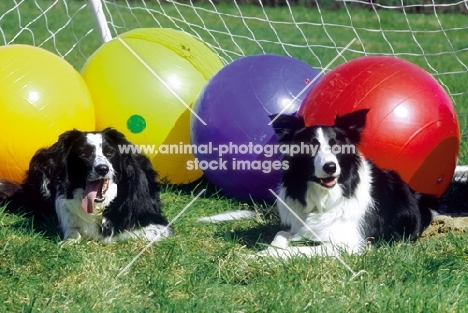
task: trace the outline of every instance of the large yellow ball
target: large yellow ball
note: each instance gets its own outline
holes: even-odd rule
[[[137,145],[147,145],[150,149],[165,146],[190,144],[189,122],[191,113],[189,109],[206,83],[223,65],[218,56],[202,42],[180,31],[169,29],[144,28],[127,32],[101,46],[89,59],[82,70],[82,74],[91,92],[96,111],[96,128],[113,127],[124,133],[131,142]],[[161,154],[147,149],[146,153],[161,178],[175,184],[189,183],[201,177],[203,173],[199,170],[187,170],[187,161],[193,160],[194,156],[189,153],[179,153]]]
[[[86,85],[80,74],[68,63],[58,56],[41,48],[25,45],[10,45],[0,47],[0,164],[0,177],[18,182],[23,180],[25,172],[28,168],[30,160],[38,149],[53,144],[61,133],[74,128],[82,130],[95,130],[95,118],[92,100]]]

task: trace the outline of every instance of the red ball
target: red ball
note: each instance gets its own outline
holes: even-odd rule
[[[381,168],[397,171],[405,182],[414,190],[439,197],[447,188],[452,179],[459,152],[460,142],[460,134],[457,116],[449,96],[431,75],[412,63],[394,57],[375,56],[371,57],[362,57],[345,63],[324,75],[308,95],[299,109],[299,113],[304,116],[306,125],[332,125],[336,115],[342,115],[364,108],[369,109],[366,126],[363,132],[360,150],[367,158],[371,159]]]

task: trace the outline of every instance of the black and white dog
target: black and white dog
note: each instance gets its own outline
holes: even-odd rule
[[[118,146],[128,146],[132,144],[121,133],[114,129],[108,128],[101,132],[83,132],[76,130],[71,130],[60,135],[58,141],[50,147],[39,150],[32,159],[24,182],[18,187],[6,181],[0,183],[0,190],[9,206],[16,207],[23,207],[25,211],[40,214],[56,213],[64,240],[85,238],[107,242],[111,242],[138,237],[152,241],[169,236],[172,232],[167,226],[167,221],[161,213],[159,191],[159,185],[156,179],[156,174],[149,160],[142,154],[122,153]]]
[[[357,149],[360,142],[360,136],[365,124],[368,110],[361,110],[336,118],[333,126],[316,126],[306,127],[303,118],[297,115],[284,115],[272,116],[274,129],[281,145],[309,146],[311,150],[295,154],[284,154],[282,159],[288,162],[289,168],[284,171],[279,191],[278,209],[281,221],[290,230],[278,232],[271,246],[257,255],[263,256],[287,257],[295,255],[336,255],[341,252],[356,253],[363,251],[368,243],[380,240],[390,241],[403,239],[416,240],[430,223],[435,212],[437,201],[435,197],[415,192],[395,172],[380,169],[371,161],[364,158]],[[305,240],[322,243],[315,246],[292,246],[290,241],[302,241]],[[286,151],[298,151],[293,148]]]

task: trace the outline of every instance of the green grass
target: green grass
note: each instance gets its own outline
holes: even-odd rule
[[[444,237],[421,240],[414,244],[403,243],[393,246],[383,246],[359,256],[345,256],[344,261],[355,272],[364,271],[356,277],[334,258],[295,259],[288,262],[248,261],[242,254],[259,250],[271,238],[278,221],[267,214],[260,214],[257,221],[241,221],[217,225],[207,225],[194,222],[195,217],[229,208],[236,208],[238,204],[230,200],[211,197],[199,199],[176,223],[176,236],[154,245],[135,262],[127,274],[119,278],[118,274],[144,246],[143,242],[134,241],[112,245],[104,245],[93,242],[82,242],[71,247],[59,248],[59,234],[49,229],[47,233],[40,232],[29,219],[5,213],[0,214],[0,255],[2,283],[0,287],[0,310],[7,312],[101,311],[110,312],[138,311],[169,312],[313,312],[327,311],[340,312],[463,312],[468,304],[465,294],[468,290],[467,272],[468,266],[467,235],[450,234]],[[193,196],[172,190],[162,193],[168,218],[174,217]]]
[[[126,275],[116,276],[147,244],[137,241],[107,245],[84,241],[72,246],[59,247],[60,237],[54,220],[37,220],[0,211],[0,312],[282,312],[464,312],[468,306],[466,295],[468,291],[468,235],[455,233],[422,239],[415,244],[403,243],[391,246],[385,245],[357,256],[344,256],[343,260],[353,271],[348,270],[339,260],[328,258],[294,259],[288,262],[253,262],[242,255],[260,250],[271,241],[280,225],[274,209],[271,205],[246,203],[222,197],[203,181],[199,185],[165,186],[162,196],[165,214],[171,221],[202,187],[211,191],[197,200],[174,224],[176,236],[154,245],[135,262]],[[335,65],[364,54],[388,54],[393,52],[421,66],[433,74],[460,72],[435,76],[452,93],[463,130],[468,106],[468,97],[465,93],[468,74],[454,55],[430,56],[413,56],[422,52],[410,33],[388,31],[397,29],[434,30],[441,28],[432,15],[415,15],[405,17],[402,13],[379,10],[380,25],[373,11],[353,11],[351,20],[345,10],[321,13],[328,33],[322,26],[302,25],[305,37],[293,26],[275,23],[276,35],[264,21],[245,20],[259,43],[252,42],[250,33],[238,17],[223,15],[224,20],[235,40],[226,34],[226,28],[216,15],[206,11],[177,7],[192,27],[181,21],[172,21],[161,13],[163,9],[169,16],[181,18],[175,7],[168,4],[161,6],[152,1],[151,6],[158,21],[138,9],[129,13],[111,6],[119,32],[138,27],[179,27],[204,39],[227,61],[246,55],[266,52],[292,55],[320,68],[334,58],[338,50],[358,34],[359,40]],[[19,32],[19,25],[25,26],[41,13],[35,2],[44,8],[51,1],[38,0],[21,3],[21,24],[16,14],[4,15],[0,20],[0,42],[35,44],[60,54],[78,70],[100,45],[87,11],[82,1],[67,1],[68,11],[62,2],[49,11],[47,22],[41,17],[13,40]],[[240,208],[258,211],[258,219],[213,225],[200,224],[194,220],[199,217]],[[413,33],[426,54],[451,49],[442,33]],[[450,30],[446,32],[455,50],[462,50],[456,55],[464,64],[468,64],[467,30]],[[439,15],[445,30],[466,26],[466,15]],[[293,8],[295,20],[321,23],[316,10]],[[270,21],[292,21],[287,8],[265,8]],[[244,15],[264,18],[263,10],[254,6],[241,7]],[[70,24],[57,33],[55,42],[48,38],[68,21],[67,12],[76,12]],[[238,14],[236,6],[223,4],[217,10],[227,14]],[[0,1],[0,12],[6,12],[12,5],[6,1]],[[467,148],[462,145],[461,162],[468,162]],[[383,39],[382,34],[369,31],[382,27],[388,42]],[[210,32],[202,29],[197,13],[201,16]],[[323,48],[332,44],[331,37],[339,49]],[[354,30],[335,26],[336,24],[354,26]],[[287,45],[277,45],[278,37]],[[452,201],[457,197],[457,192],[451,192]],[[359,276],[353,278],[353,272],[361,272]],[[310,48],[304,47],[305,40],[310,44]]]

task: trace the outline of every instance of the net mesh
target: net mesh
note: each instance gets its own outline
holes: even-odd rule
[[[251,0],[248,5],[239,1],[219,2],[210,1],[103,0],[102,4],[108,27],[113,37],[132,29],[144,27],[166,27],[181,30],[203,41],[216,52],[225,63],[246,55],[273,53],[287,55],[298,58],[321,70],[352,40],[357,39],[329,68],[334,67],[348,60],[365,55],[392,55],[406,59],[420,66],[433,75],[452,97],[464,131],[468,109],[468,18],[468,1],[415,1],[372,1],[301,1],[297,0],[269,1]],[[5,0],[0,2],[0,43],[7,45],[19,43],[39,46],[54,52],[66,59],[79,70],[101,43],[87,2],[76,0]]]

